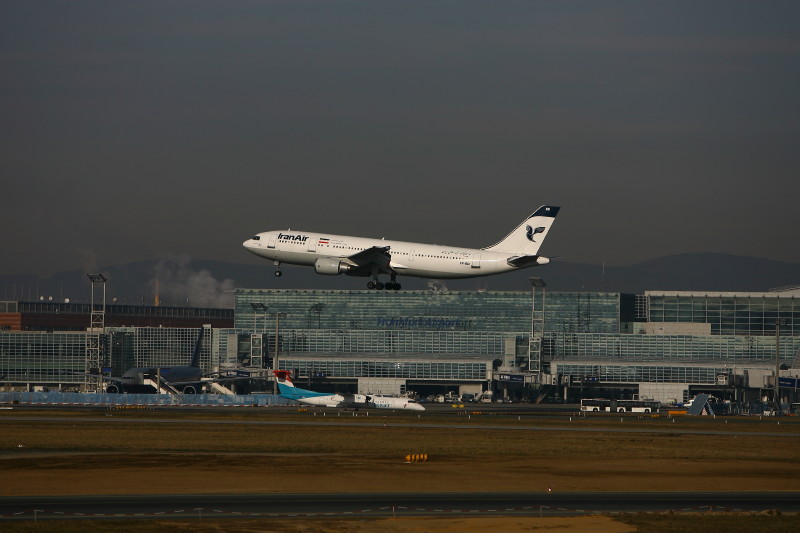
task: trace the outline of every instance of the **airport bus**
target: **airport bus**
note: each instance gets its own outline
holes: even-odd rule
[[[659,412],[661,402],[653,400],[620,400],[598,399],[583,399],[581,402],[581,411],[596,412],[613,412],[624,413],[628,412],[645,413],[655,413]]]

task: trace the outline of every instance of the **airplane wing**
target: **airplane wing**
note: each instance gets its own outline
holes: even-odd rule
[[[207,373],[202,375],[202,378],[232,379],[240,378],[244,378],[248,379],[252,377],[250,372],[245,370],[233,369],[235,370],[226,370],[218,371]]]
[[[199,380],[177,381],[169,381],[170,384],[176,386],[193,385],[197,385],[214,382],[219,383],[253,379],[250,375],[245,376],[241,375],[237,376],[204,377]]]
[[[396,274],[395,270],[390,266],[391,258],[388,246],[384,247],[377,247],[377,246],[359,252],[345,258],[354,268],[367,270],[372,266],[377,267],[379,273],[390,274]]]

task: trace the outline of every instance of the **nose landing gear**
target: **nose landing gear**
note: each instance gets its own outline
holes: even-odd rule
[[[274,264],[276,268],[276,270],[274,273],[275,277],[281,277],[282,275],[282,270],[281,272],[280,267],[281,263],[278,261],[274,261]]]

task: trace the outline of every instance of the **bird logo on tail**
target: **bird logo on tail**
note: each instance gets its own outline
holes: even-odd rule
[[[539,227],[533,228],[529,225],[527,225],[526,228],[526,233],[527,239],[531,241],[532,242],[536,242],[533,238],[536,234],[545,232],[545,227]]]

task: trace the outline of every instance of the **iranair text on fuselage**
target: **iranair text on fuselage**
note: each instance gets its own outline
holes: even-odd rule
[[[279,241],[284,241],[303,242],[307,241],[309,237],[305,235],[299,234],[291,235],[293,234],[287,234],[279,233],[278,238]]]

